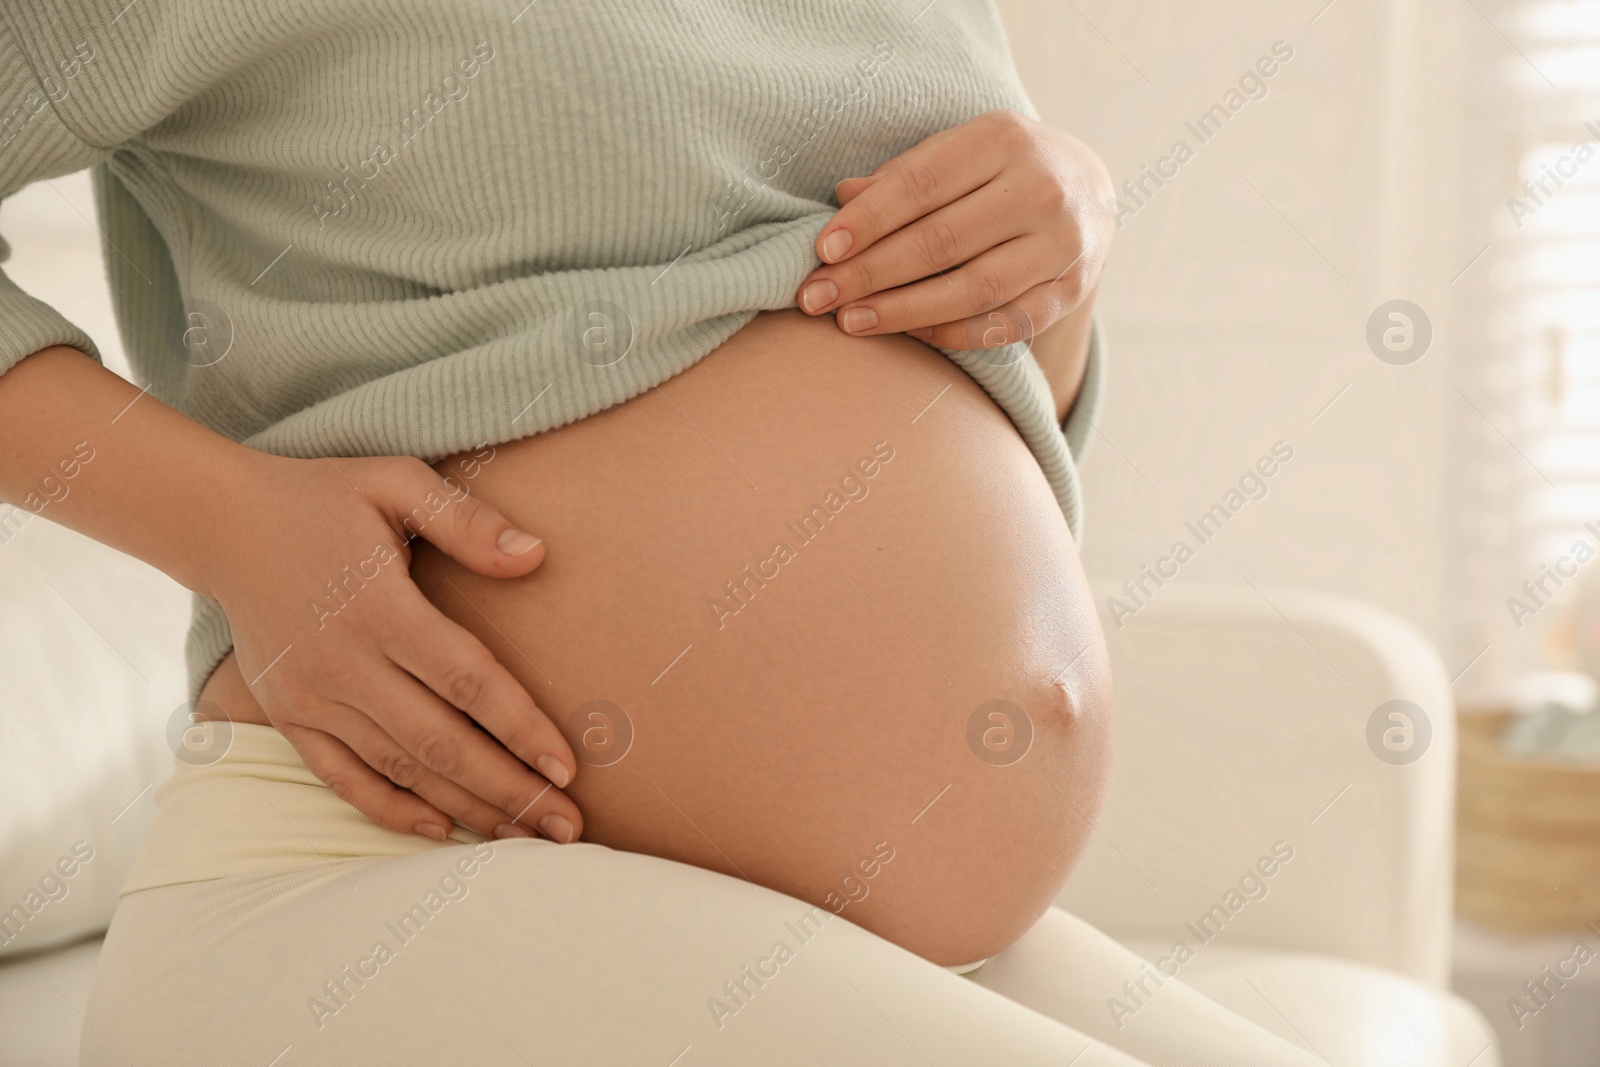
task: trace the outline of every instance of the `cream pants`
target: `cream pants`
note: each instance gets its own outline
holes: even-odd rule
[[[158,794],[158,816],[106,940],[82,1041],[84,1065],[293,1067],[306,1064],[579,1065],[997,1064],[1090,1067],[1300,1067],[1321,1062],[1173,980],[1168,982],[1118,1029],[1106,1005],[1142,961],[1094,928],[1055,908],[1016,944],[963,976],[931,963],[828,912],[753,884],[698,868],[591,844],[563,846],[533,838],[489,842],[459,828],[447,844],[390,832],[367,820],[315,779],[280,735],[266,727],[236,725],[226,756],[202,767],[183,764]]]

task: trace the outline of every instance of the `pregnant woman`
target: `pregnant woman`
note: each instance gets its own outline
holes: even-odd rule
[[[1147,967],[1051,904],[1091,837],[1110,771],[1112,701],[1105,653],[1073,541],[1080,523],[1076,470],[1103,370],[1091,304],[1108,243],[1105,170],[1081,143],[1037,121],[988,0],[695,2],[344,0],[7,4],[0,40],[5,117],[0,191],[93,165],[119,325],[142,389],[98,367],[90,338],[6,282],[0,292],[0,496],[26,505],[70,461],[74,488],[48,514],[158,566],[198,594],[188,653],[193,720],[107,940],[84,1032],[85,1064],[683,1063],[1303,1064],[1306,1054],[1171,981],[1125,1018],[1106,1009]]]

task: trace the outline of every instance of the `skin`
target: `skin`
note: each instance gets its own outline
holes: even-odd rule
[[[205,691],[214,711],[276,726],[336,794],[385,827],[442,839],[450,821],[501,837],[536,832],[565,843],[584,835],[584,815],[601,819],[600,838],[692,861],[710,834],[675,842],[663,827],[618,821],[617,811],[642,812],[644,792],[580,811],[577,755],[558,727],[575,710],[533,682],[533,660],[482,606],[544,570],[544,546],[491,502],[517,509],[520,523],[553,522],[576,561],[615,529],[650,529],[628,514],[572,531],[545,513],[529,514],[525,480],[541,465],[521,459],[568,432],[503,446],[508,462],[459,455],[434,470],[409,457],[290,460],[258,453],[198,426],[67,347],[34,353],[0,379],[0,498],[35,510],[46,485],[50,517],[146,561],[224,606],[236,648]],[[1094,200],[1105,170],[1080,144],[1012,112],[995,112],[936,136],[840,190],[841,212],[817,238],[837,299],[800,313],[765,315],[675,383],[709,381],[703,401],[723,424],[750,421],[751,396],[799,394],[803,366],[818,366],[814,425],[833,426],[826,437],[795,423],[765,453],[815,463],[851,439],[832,413],[854,410],[866,428],[916,366],[951,373],[949,363],[896,331],[908,331],[948,347],[978,347],[1029,338],[1065,413],[1081,383],[1090,305],[1110,231]],[[1021,705],[1037,726],[1026,767],[1063,769],[965,807],[964,833],[898,870],[922,870],[921,889],[851,901],[851,917],[931,956],[958,963],[1008,943],[1042,910],[1081,851],[1098,807],[1110,741],[1103,659],[1073,548],[1038,471],[1002,415],[960,374],[942,410],[984,412],[930,453],[939,482],[907,493],[907,508],[858,509],[878,538],[859,563],[917,559],[949,585],[942,599],[893,594],[887,608],[903,618],[960,620],[998,643],[973,662],[960,644],[944,650],[964,722],[980,692]],[[779,793],[783,811],[711,831],[752,843],[754,879],[814,899],[820,869],[858,870],[835,853],[844,816],[875,817],[904,782],[835,752],[817,771],[835,808],[815,809]],[[774,721],[858,730],[863,694],[903,708],[909,693],[876,691],[852,644],[756,675],[789,680],[790,713]],[[788,355],[778,378],[720,393],[708,368],[769,365],[735,358],[743,350]],[[615,557],[590,567],[594,584],[548,636],[573,640],[577,619],[638,546],[613,545]],[[948,541],[925,539],[955,512],[984,515],[985,537],[959,559]],[[641,500],[669,485],[683,499],[706,477],[705,457],[614,500]],[[932,751],[920,732],[892,736],[888,749],[936,769],[952,743],[947,731]],[[629,588],[657,589],[697,571],[659,554]],[[656,521],[694,529],[721,506],[720,496]],[[981,794],[997,769],[984,763],[976,781],[950,774],[948,795]],[[709,728],[662,776],[718,753]],[[783,775],[781,765],[754,781],[728,777],[723,799]],[[571,504],[577,511],[616,468],[602,464]],[[763,766],[749,747],[734,745],[718,766]],[[685,724],[727,690],[706,683]],[[1044,671],[1065,640],[1077,650],[1066,669]],[[96,457],[67,476],[61,466],[88,444]],[[880,366],[859,345],[903,346]],[[330,613],[330,581],[357,591]],[[983,916],[949,930],[948,907]],[[752,440],[785,421],[772,417],[746,427]],[[748,514],[723,512],[724,530],[739,531]],[[794,635],[781,628],[766,641],[775,650]],[[802,748],[811,731],[773,741]],[[870,385],[889,367],[907,376]],[[712,537],[676,546],[689,556]],[[683,788],[719,779],[707,770]],[[757,846],[783,842],[778,859]],[[646,397],[614,410],[638,413]],[[527,611],[525,595],[504,610]]]
[[[1050,341],[1033,347],[1057,390],[1058,412],[1063,414],[1077,388],[1093,299],[1114,231],[1110,175],[1096,154],[1072,135],[1011,110],[996,110],[935,134],[879,166],[870,176],[842,180],[835,191],[842,208],[818,234],[815,251],[824,264],[805,279],[796,294],[798,307],[810,314],[835,313],[840,330],[860,337],[905,331],[931,344],[960,349],[985,348],[1052,334]]]
[[[485,643],[565,732],[582,765],[567,793],[583,812],[585,840],[721,870],[829,908],[941,964],[969,963],[1007,947],[1050,905],[1087,845],[1107,781],[1112,743],[1111,690],[1102,637],[1071,538],[1037,463],[995,404],[945,358],[906,336],[848,338],[827,322],[788,311],[763,314],[691,370],[635,400],[561,429],[501,446],[472,481],[472,493],[520,526],[539,529],[551,547],[543,565],[522,579],[485,578],[425,545],[416,549],[410,576],[438,608]],[[1022,707],[1034,737],[1019,761],[998,767],[979,758],[969,743],[969,720],[995,699]],[[882,443],[894,452],[807,544],[788,528]],[[266,721],[231,660],[214,675],[205,694],[237,721]],[[632,741],[615,763],[617,725],[579,711],[597,699],[624,709]],[[757,584],[742,568],[771,559],[776,540],[796,550]],[[743,578],[747,599],[735,614],[710,604],[736,605],[723,583]]]
[[[30,355],[0,378],[0,499],[33,509],[43,487],[57,487],[42,514],[156,566],[191,590],[219,598],[233,626],[236,658],[272,724],[288,737],[313,771],[363,813],[392,829],[443,839],[452,818],[486,835],[515,816],[531,832],[550,814],[568,821],[548,834],[581,833],[581,813],[536,766],[568,781],[577,764],[565,740],[519,684],[470,633],[441,614],[392,561],[333,622],[323,626],[311,606],[328,595],[325,584],[385,547],[403,561],[411,559],[404,519],[432,499],[443,503],[419,534],[482,574],[503,578],[529,572],[544,558],[541,544],[520,552],[513,526],[481,500],[455,490],[419,460],[403,457],[292,461],[252,450],[190,421],[71,347],[55,347]],[[86,447],[94,454],[68,477],[62,467]]]

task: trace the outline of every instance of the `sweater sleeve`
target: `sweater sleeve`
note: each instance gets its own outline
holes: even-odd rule
[[[32,182],[75,172],[106,158],[110,153],[81,141],[61,120],[54,108],[54,100],[71,91],[71,83],[64,73],[77,58],[66,56],[58,61],[69,66],[41,77],[4,20],[0,20],[0,109],[0,168],[0,200]],[[0,271],[0,375],[35,351],[57,345],[71,345],[98,359],[99,354],[88,336],[49,306],[23,292],[7,275]],[[0,263],[9,257],[10,248],[0,238]]]
[[[1104,390],[1104,342],[1100,317],[1096,313],[1092,318],[1085,375],[1079,393],[1061,426],[1074,464],[1081,464],[1087,447],[1089,434],[1100,411]]]

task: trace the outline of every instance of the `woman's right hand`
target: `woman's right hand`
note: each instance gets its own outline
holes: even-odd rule
[[[562,844],[578,839],[583,823],[576,805],[561,791],[573,778],[577,761],[563,736],[524,689],[481,642],[433,606],[410,579],[408,535],[419,535],[468,568],[485,575],[510,578],[528,574],[544,560],[544,545],[467,492],[460,478],[444,478],[420,460],[403,457],[297,460],[256,453],[248,498],[260,505],[228,522],[229,535],[209,552],[203,589],[219,601],[231,625],[238,666],[267,719],[295,747],[310,769],[348,803],[386,828],[444,839],[452,820],[486,836],[515,836],[535,830]]]

